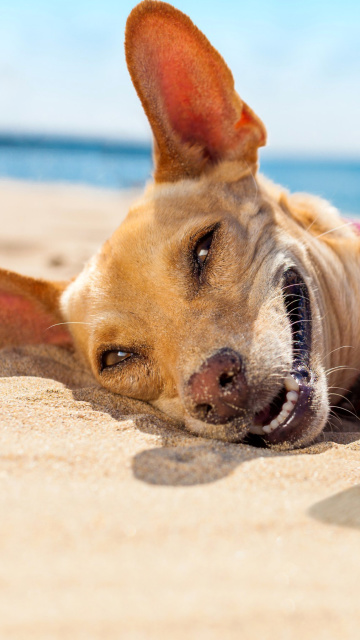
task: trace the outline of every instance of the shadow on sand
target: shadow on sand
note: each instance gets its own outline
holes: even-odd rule
[[[356,485],[316,503],[309,509],[308,514],[312,517],[326,524],[331,524],[346,527],[360,529],[360,485]]]
[[[108,414],[119,423],[120,431],[122,421],[131,419],[134,427],[143,432],[156,436],[162,444],[136,454],[132,462],[133,473],[137,479],[152,485],[188,486],[215,482],[229,475],[237,466],[255,458],[295,456],[305,453],[314,454],[320,453],[331,447],[333,442],[344,442],[336,437],[340,435],[331,433],[323,434],[321,445],[300,450],[282,452],[264,448],[261,438],[254,438],[245,444],[234,444],[200,438],[191,435],[181,429],[176,423],[164,418],[163,414],[146,403],[119,396],[99,387],[91,375],[71,353],[57,347],[25,347],[2,350],[2,376],[32,376],[50,379],[61,383],[70,390],[75,401],[88,403],[94,411]],[[310,516],[321,518],[332,511],[326,500],[323,507],[321,502],[312,508]],[[360,439],[360,433],[348,434],[347,443]],[[331,500],[339,506],[343,498],[334,496]]]

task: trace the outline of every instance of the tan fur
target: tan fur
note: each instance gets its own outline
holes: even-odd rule
[[[135,8],[130,17],[126,42],[128,64],[154,132],[157,148],[156,182],[148,187],[142,199],[133,206],[124,222],[75,280],[67,285],[42,284],[4,272],[0,273],[0,286],[22,288],[26,296],[48,300],[47,307],[68,322],[76,348],[100,383],[113,392],[148,401],[176,419],[196,434],[238,442],[247,433],[254,415],[273,399],[281,387],[293,359],[291,331],[283,300],[280,275],[287,267],[296,266],[309,289],[312,319],[311,365],[316,381],[312,404],[312,419],[296,442],[289,442],[288,446],[310,442],[326,424],[330,404],[336,403],[336,388],[349,389],[356,379],[360,361],[359,320],[359,261],[360,241],[354,230],[344,224],[335,209],[321,199],[305,195],[292,195],[255,173],[257,147],[264,142],[264,128],[252,113],[234,155],[234,125],[245,106],[233,90],[232,77],[223,60],[186,16],[164,3],[145,1]],[[153,21],[176,39],[184,31],[201,57],[209,60],[223,77],[224,98],[236,115],[232,126],[227,122],[216,160],[204,154],[203,128],[198,144],[189,145],[170,124],[156,78],[144,63],[144,39],[147,58],[149,54],[149,26]],[[192,417],[185,402],[187,381],[212,354],[224,347],[234,349],[245,361],[250,400],[240,423],[210,424]],[[201,285],[194,280],[191,270],[191,243],[211,226],[220,223],[210,270]],[[100,370],[100,354],[111,349],[131,352],[138,355],[123,366]],[[230,152],[224,153],[223,145],[227,135]],[[160,43],[155,44],[155,66]],[[56,303],[63,288],[60,307]],[[163,46],[168,42],[169,34],[164,36]]]

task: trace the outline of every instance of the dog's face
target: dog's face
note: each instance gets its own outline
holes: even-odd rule
[[[237,442],[249,432],[261,434],[272,443],[309,440],[323,427],[328,411],[327,391],[321,355],[324,351],[318,296],[314,294],[315,275],[305,249],[299,244],[297,223],[247,175],[227,182],[215,172],[200,180],[156,187],[131,211],[127,219],[62,297],[66,317],[81,324],[73,324],[73,334],[99,382],[111,391],[151,402],[173,417],[178,418],[194,433]]]
[[[323,428],[330,408],[325,368],[338,363],[337,348],[355,341],[356,332],[350,322],[342,332],[338,309],[340,294],[328,295],[349,283],[340,260],[356,261],[359,247],[351,230],[339,230],[329,241],[325,233],[341,223],[331,208],[313,199],[293,199],[256,176],[257,148],[265,143],[266,133],[260,120],[235,93],[230,73],[222,59],[186,16],[164,3],[146,1],[137,6],[128,20],[126,45],[129,69],[155,135],[156,184],[148,188],[143,199],[132,208],[126,220],[73,282],[48,295],[47,285],[40,286],[40,297],[47,309],[70,324],[73,341],[100,383],[113,392],[148,401],[183,423],[193,433],[238,443],[249,433],[261,435],[269,444],[287,446],[310,442]],[[2,294],[11,299],[20,287],[16,275]],[[353,382],[354,374],[342,374],[342,387]],[[349,294],[343,291],[341,305],[353,305]],[[354,363],[359,356],[355,348],[351,356]],[[27,278],[26,291],[32,290]],[[357,318],[355,306],[350,311]]]

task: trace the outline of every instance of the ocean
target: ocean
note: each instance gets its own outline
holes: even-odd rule
[[[9,135],[0,135],[0,177],[34,181],[76,183],[108,188],[125,188],[142,186],[151,176],[152,168],[151,149],[149,145],[93,140],[79,140],[68,138]],[[324,197],[338,207],[343,215],[360,217],[360,159],[271,157],[267,150],[261,158],[261,171],[268,177],[292,191],[308,192]]]

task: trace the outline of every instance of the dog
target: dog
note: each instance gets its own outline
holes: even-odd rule
[[[355,227],[345,223],[330,204],[311,195],[290,194],[258,174],[258,149],[266,143],[266,130],[260,119],[236,93],[233,78],[223,59],[187,16],[163,1],[144,0],[133,9],[127,21],[125,46],[128,69],[154,134],[154,183],[148,186],[142,199],[132,207],[126,219],[75,279],[69,282],[50,282],[26,277],[4,270],[0,271],[0,342],[1,346],[48,343],[71,348],[89,366],[98,382],[109,391],[151,403],[195,435],[239,443],[252,436],[272,447],[289,448],[310,444],[326,426],[331,406],[337,403],[339,388],[345,395],[357,381],[360,361],[359,319],[360,241]]]

